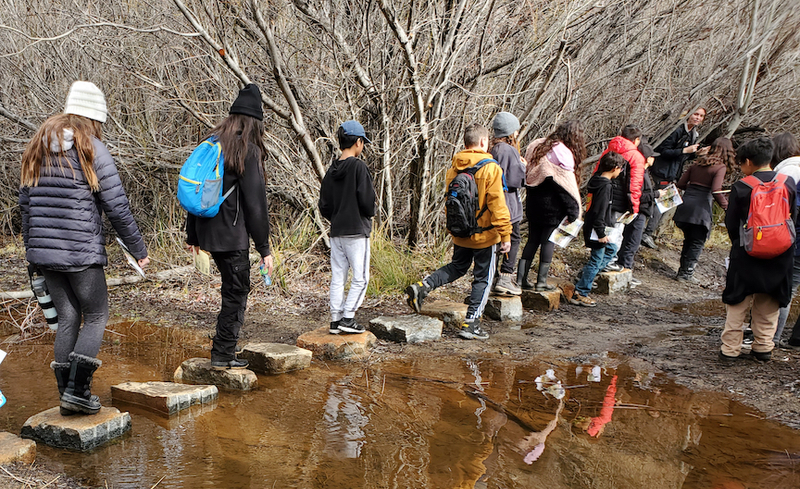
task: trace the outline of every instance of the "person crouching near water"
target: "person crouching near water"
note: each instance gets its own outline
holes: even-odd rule
[[[27,261],[42,272],[58,315],[58,327],[54,344],[54,362],[50,365],[54,370],[60,396],[61,415],[95,414],[102,408],[97,395],[91,395],[92,378],[101,362],[97,357],[109,315],[108,292],[103,268],[107,263],[102,213],[106,214],[113,228],[143,269],[149,264],[147,249],[133,216],[112,156],[102,142],[102,125],[108,117],[104,93],[91,82],[77,81],[72,86],[68,95],[64,113],[50,117],[39,127],[23,153],[19,199],[22,216],[22,228]]]
[[[751,353],[754,358],[761,361],[769,361],[774,347],[773,338],[776,330],[780,307],[789,304],[791,297],[792,271],[795,249],[794,244],[774,258],[759,258],[749,255],[744,246],[745,235],[743,229],[749,220],[751,210],[751,188],[744,179],[732,184],[725,222],[731,245],[730,256],[725,289],[722,294],[722,302],[726,304],[727,313],[726,322],[721,337],[722,343],[719,358],[725,362],[734,362],[740,355],[743,337],[744,323],[749,311],[751,318],[750,325],[754,335]],[[795,181],[790,177],[779,174],[769,168],[774,146],[768,137],[760,137],[739,147],[735,158],[745,176],[754,176],[762,182],[770,182],[777,177],[785,178],[786,203],[792,221],[796,222],[797,213]],[[773,238],[764,243],[776,242]],[[762,209],[755,209],[756,214]]]
[[[235,358],[236,347],[244,318],[250,286],[249,238],[251,237],[261,258],[259,265],[265,267],[271,277],[273,270],[273,262],[269,242],[270,226],[263,165],[266,149],[263,142],[264,131],[262,101],[259,89],[255,84],[249,84],[241,90],[231,107],[228,116],[209,132],[204,139],[215,136],[221,145],[224,158],[223,195],[236,185],[235,191],[223,201],[216,216],[206,219],[188,213],[186,224],[186,245],[196,253],[202,249],[210,252],[221,274],[221,304],[211,351],[211,366],[216,369],[240,369],[248,367],[248,361]]]
[[[618,153],[611,151],[604,154],[598,163],[596,171],[587,184],[587,210],[583,227],[585,243],[592,250],[589,260],[585,265],[575,286],[575,292],[569,300],[570,304],[591,307],[596,306],[596,302],[588,296],[596,275],[613,259],[617,251],[617,245],[611,242],[610,238],[606,233],[606,228],[614,226],[612,203],[613,199],[612,180],[618,177],[626,164],[626,160]]]

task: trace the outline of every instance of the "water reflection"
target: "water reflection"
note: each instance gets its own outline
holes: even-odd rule
[[[116,442],[84,455],[40,446],[38,456],[94,487],[137,488],[158,484],[158,488],[219,487],[241,488],[282,487],[357,488],[458,487],[503,488],[619,488],[800,487],[800,438],[796,431],[761,419],[757,413],[718,394],[693,392],[649,371],[638,371],[605,356],[593,363],[577,365],[485,358],[428,357],[411,360],[387,360],[370,363],[314,364],[310,369],[278,376],[260,376],[258,390],[244,393],[221,391],[217,405],[168,419],[132,409],[133,431]],[[181,337],[179,332],[125,326],[106,336],[95,386],[103,403],[110,404],[110,386],[125,381],[169,380],[175,367],[184,359],[205,352],[204,338]],[[50,341],[12,346],[0,370],[0,388],[9,400],[0,410],[0,429],[18,433],[26,417],[56,405],[56,390],[48,364],[53,354]],[[550,369],[567,394],[559,400],[544,385],[540,392],[535,381]]]

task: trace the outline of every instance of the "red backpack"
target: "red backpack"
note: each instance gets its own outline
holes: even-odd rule
[[[791,210],[788,191],[785,184],[787,177],[782,174],[776,174],[771,181],[763,182],[753,175],[744,178],[740,181],[751,188],[751,200],[747,220],[744,225],[741,240],[746,252],[753,257],[761,259],[769,259],[774,258],[782,254],[792,247],[795,241],[795,228],[791,216]]]

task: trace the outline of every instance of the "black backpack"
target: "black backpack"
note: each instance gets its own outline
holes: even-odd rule
[[[480,161],[475,165],[458,172],[448,186],[445,203],[446,215],[446,227],[452,236],[466,238],[493,228],[494,226],[483,228],[478,225],[478,220],[489,207],[485,204],[482,209],[478,210],[479,199],[477,185],[474,178],[475,173],[487,163],[498,163],[493,159],[487,158]]]

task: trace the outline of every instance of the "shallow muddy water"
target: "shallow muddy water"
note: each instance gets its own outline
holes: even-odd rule
[[[220,487],[230,488],[295,487],[360,488],[674,488],[800,488],[800,432],[761,419],[760,414],[719,394],[693,392],[651,372],[633,370],[623,360],[604,357],[585,364],[551,363],[534,359],[528,362],[448,356],[339,363],[315,361],[310,369],[279,376],[259,376],[259,389],[246,393],[222,391],[216,405],[189,411],[170,419],[131,408],[133,431],[115,442],[83,455],[38,445],[38,457],[93,487],[138,488],[142,487],[177,488]],[[110,325],[100,357],[104,363],[96,376],[93,390],[105,405],[111,404],[109,386],[126,381],[168,380],[183,359],[202,355],[207,340],[186,332],[140,324]],[[0,367],[0,388],[9,400],[0,410],[0,429],[17,433],[28,416],[57,405],[57,391],[49,363],[52,359],[52,337],[3,347],[10,355]],[[567,390],[562,402],[537,389],[536,379],[550,369]]]

